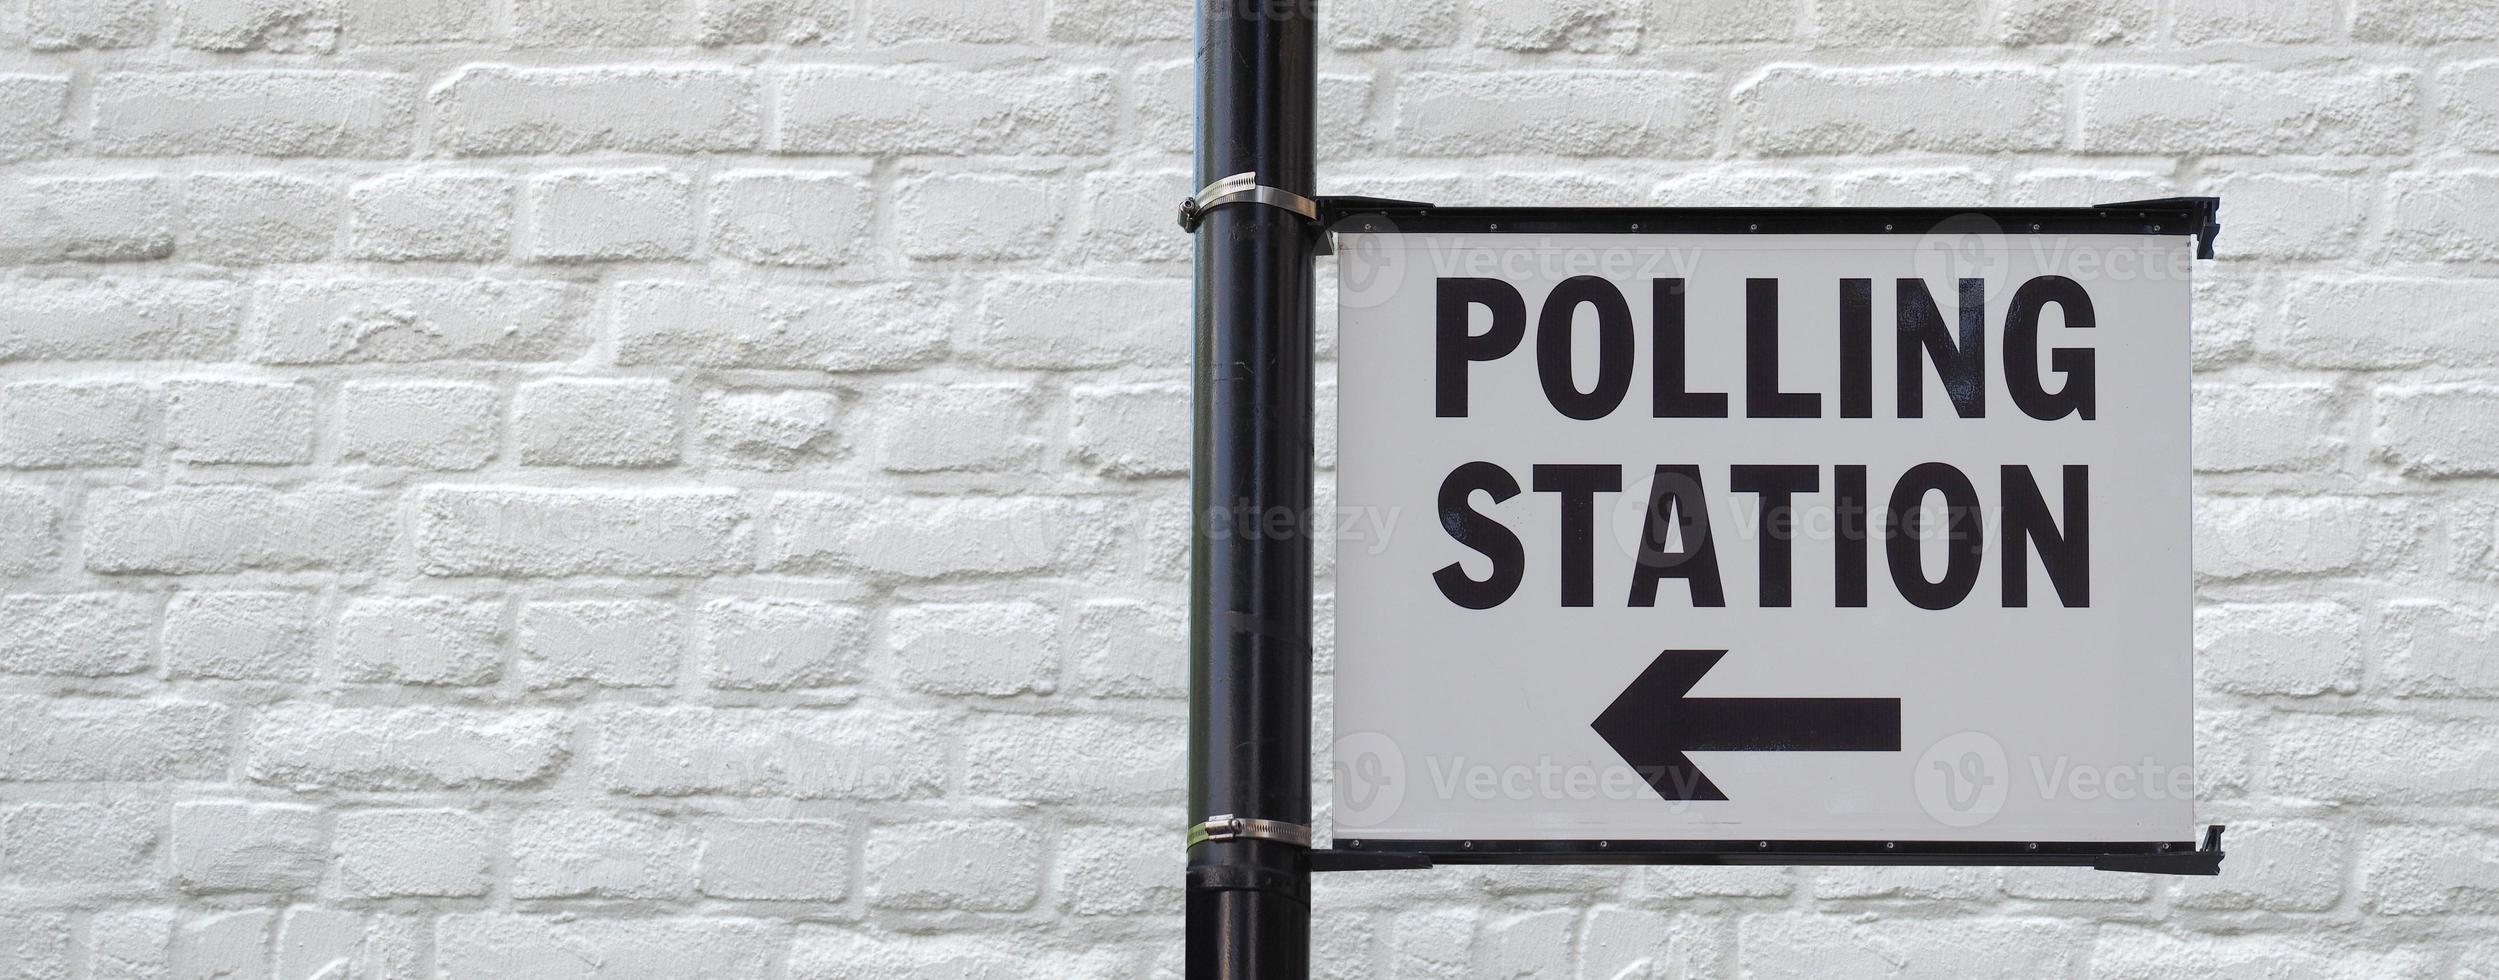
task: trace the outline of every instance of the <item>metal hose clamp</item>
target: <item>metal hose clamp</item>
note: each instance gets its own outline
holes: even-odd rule
[[[1214,815],[1204,822],[1190,827],[1187,834],[1188,847],[1192,848],[1202,842],[1238,839],[1263,839],[1306,848],[1310,846],[1312,833],[1310,826],[1275,820],[1238,817],[1230,814]]]
[[[1319,219],[1319,206],[1315,200],[1274,187],[1257,183],[1257,174],[1253,171],[1235,174],[1210,183],[1180,205],[1178,224],[1185,231],[1194,232],[1208,212],[1222,205],[1242,202],[1260,204],[1285,210],[1314,221]]]

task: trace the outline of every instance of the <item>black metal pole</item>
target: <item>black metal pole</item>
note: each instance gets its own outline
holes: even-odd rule
[[[1310,823],[1310,629],[1313,438],[1312,260],[1319,230],[1305,216],[1266,204],[1239,203],[1207,211],[1195,233],[1195,313],[1192,610],[1191,825],[1219,815],[1305,826]],[[1308,198],[1314,194],[1314,0],[1199,0],[1196,169],[1199,185],[1253,171],[1258,183]],[[1304,980],[1309,966],[1309,859],[1306,846],[1247,836],[1201,842],[1190,847],[1186,899],[1187,974],[1194,980]]]

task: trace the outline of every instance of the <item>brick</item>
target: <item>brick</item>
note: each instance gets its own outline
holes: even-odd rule
[[[1967,44],[1974,40],[1989,11],[1988,5],[1969,0],[1914,0],[1888,3],[1881,0],[1808,0],[1808,22],[1814,25],[1814,35],[1821,43],[1841,46],[1880,47],[1950,46]]]
[[[395,73],[309,70],[229,70],[178,72],[104,72],[96,80],[93,145],[99,153],[120,156],[175,156],[206,154],[273,156],[397,157],[410,151],[416,92],[413,78]]]
[[[223,52],[264,51],[283,54],[306,53],[327,54],[335,49],[340,28],[341,0],[194,0],[182,6],[173,39],[180,47]]]
[[[1178,802],[1184,787],[1185,758],[1180,719],[1142,721],[1082,716],[987,715],[974,717],[963,724],[963,783],[972,794],[1025,802],[1107,804],[1161,804]],[[1099,751],[1104,745],[1121,747],[1114,755]]]
[[[2268,470],[2312,471],[2330,468],[2344,448],[2344,401],[2332,385],[2297,383],[2226,384],[2196,384],[2193,394],[2193,430],[2196,434],[2196,469],[2201,472],[2238,472]]]
[[[445,260],[493,260],[507,252],[513,217],[515,192],[511,181],[501,174],[452,172],[402,172],[358,182],[349,192],[353,207],[346,252],[352,257],[384,261]]]
[[[2040,901],[2145,903],[2153,893],[2149,876],[2105,873],[2086,868],[2014,868],[2006,870],[2004,880],[2005,892],[2009,897]]]
[[[1068,0],[1048,6],[1044,31],[1051,42],[1080,45],[1124,45],[1160,41],[1191,40],[1196,23],[1186,10],[1148,0]],[[1321,36],[1328,36],[1324,27]]]
[[[226,706],[201,702],[97,700],[0,696],[0,744],[10,748],[0,755],[0,780],[69,782],[106,781],[132,782],[165,779],[209,779],[223,776],[227,764]]]
[[[1066,912],[1081,916],[1145,914],[1172,907],[1183,900],[1184,855],[1164,845],[1161,828],[1075,827],[1060,837],[1057,862],[1057,893]]]
[[[2441,975],[2427,950],[2405,949],[2379,950],[2361,949],[2339,936],[2270,934],[2224,935],[2158,932],[2141,925],[2105,924],[2091,950],[2093,977],[2111,980],[2149,980],[2175,976],[2296,977],[2324,980],[2365,980],[2369,978],[2401,978],[2425,980]]]
[[[229,350],[238,331],[241,309],[239,294],[229,284],[172,280],[21,280],[0,286],[0,360],[139,360],[187,358],[216,359]]]
[[[0,388],[0,465],[18,468],[137,466],[146,460],[154,395],[145,385],[108,382],[32,382],[13,383]]]
[[[2389,177],[2388,244],[2396,256],[2431,261],[2499,261],[2499,238],[2473,216],[2499,210],[2499,170],[2442,170],[2430,173],[2397,173]]]
[[[784,152],[835,153],[864,156],[1036,153],[1077,154],[1109,150],[1116,118],[1111,74],[1097,70],[968,70],[930,65],[816,66],[789,69],[780,81],[777,147]]]
[[[615,706],[598,715],[597,781],[610,792],[652,796],[714,795],[814,799],[902,799],[931,797],[942,789],[948,766],[944,741],[936,726],[919,719],[888,714],[689,707],[657,708]]]
[[[1875,923],[1787,912],[1749,914],[1739,920],[1738,963],[1749,974],[1789,971],[1821,976],[1880,976],[1906,978],[1955,978],[1975,976],[2065,976],[2074,969],[2085,938],[2082,925],[2045,919],[2011,918],[1951,921],[1886,917]]]
[[[1142,384],[1134,385],[1079,386],[1070,390],[1071,440],[1076,458],[1113,477],[1165,477],[1185,475],[1189,464],[1190,438],[1187,425],[1191,397],[1186,386],[1174,384]]]
[[[1059,659],[1055,620],[1048,608],[1032,602],[936,603],[897,608],[888,618],[887,633],[905,687],[932,694],[1004,697],[1027,693],[1046,694],[1056,691]]]
[[[2499,59],[2448,66],[2439,73],[2443,91],[2442,108],[2448,143],[2457,148],[2484,151],[2499,150]],[[33,120],[43,118],[41,108],[50,96],[34,97],[31,92],[46,90],[42,85],[29,88],[28,139],[32,140]],[[0,93],[17,91],[10,82],[0,80]],[[0,95],[0,104],[14,104],[14,99]],[[0,136],[0,146],[5,146],[10,140]],[[9,131],[8,127],[0,126],[0,133]]]
[[[1869,170],[1841,174],[1833,179],[1830,197],[1833,205],[1855,207],[1970,207],[1993,196],[1994,179],[1987,174],[1965,167],[1934,168]]]
[[[1713,167],[1707,170],[1665,179],[1652,188],[1650,199],[1661,206],[1809,206],[1819,201],[1819,178],[1809,174],[1789,172],[1737,170]]]
[[[712,461],[738,469],[775,471],[792,469],[833,458],[842,450],[834,423],[840,412],[839,400],[832,392],[809,390],[730,390],[705,393],[699,410],[701,439]]]
[[[276,918],[272,911],[266,909],[243,911],[211,911],[195,913],[177,921],[171,960],[183,966],[183,975],[222,980],[267,980],[269,937]]]
[[[165,815],[160,805],[139,799],[102,802],[34,802],[10,811],[0,823],[0,853],[5,853],[7,873],[34,881],[77,882],[154,879],[160,874],[155,858]]]
[[[1078,567],[1101,554],[1108,540],[1107,511],[1098,501],[1032,497],[866,498],[845,494],[790,494],[776,496],[766,509],[762,565],[769,569],[788,572],[854,570],[916,579],[960,575],[1008,575]],[[927,541],[947,540],[946,549],[929,549]]]
[[[1029,39],[1040,4],[1035,0],[873,0],[873,14],[869,20],[868,39],[874,43],[890,45],[922,41],[944,41],[978,43],[1005,43]]]
[[[567,722],[556,712],[521,709],[492,710],[432,707],[335,707],[287,702],[262,710],[246,735],[247,777],[262,784],[364,790],[402,790],[516,786],[540,780],[561,768],[569,755]]]
[[[2380,647],[2384,652],[2378,661],[2378,689],[2403,697],[2499,697],[2499,662],[2487,656],[2499,629],[2489,608],[2424,599],[2396,601],[2387,605],[2381,622]]]
[[[749,564],[748,511],[735,492],[703,490],[572,490],[434,486],[416,492],[414,540],[420,566],[429,575],[493,575],[513,577],[584,575],[708,575],[739,569]]]
[[[2080,206],[2092,203],[2137,200],[2176,195],[2175,184],[2167,174],[2147,171],[2051,168],[2043,168],[2019,174],[2014,180],[2007,199],[2008,204],[2046,206]]]
[[[673,683],[685,638],[674,607],[664,601],[587,599],[575,601],[531,602],[524,607],[519,620],[520,673],[526,685],[536,691],[581,683],[599,687],[665,687]]]
[[[57,567],[62,547],[60,510],[45,492],[34,488],[0,486],[0,577],[37,574]]]
[[[1076,237],[1076,257],[1087,263],[1161,263],[1185,261],[1191,254],[1191,242],[1186,236],[1166,235],[1169,206],[1162,202],[1193,193],[1188,174],[1179,170],[1115,171],[1086,174],[1078,196],[1085,219]]]
[[[2379,457],[2395,463],[2405,474],[2420,477],[2473,476],[2499,473],[2499,387],[2484,385],[2442,384],[2377,388],[2373,437]]]
[[[173,252],[175,207],[172,181],[154,177],[20,179],[0,186],[0,264],[30,264],[64,261],[128,261],[164,258]]]
[[[879,909],[918,910],[1017,911],[1031,907],[1040,893],[1043,841],[1033,830],[1014,822],[992,820],[935,822],[871,828],[864,844],[864,867],[868,905]]]
[[[353,682],[451,686],[475,686],[495,683],[502,675],[502,602],[490,599],[463,599],[441,596],[370,596],[350,601],[340,615],[337,636],[337,652],[341,677]]]
[[[1643,71],[1589,70],[1583,71],[1413,72],[1400,79],[1395,128],[1397,146],[1410,153],[1434,156],[1476,156],[1507,153],[1577,156],[1707,156],[1714,144],[1716,91],[1713,79],[1701,74]],[[1486,118],[1509,121],[1496,129],[1482,125]]]
[[[153,603],[142,595],[94,592],[90,593],[0,595],[0,673],[97,677],[134,673],[148,669],[152,660]]]
[[[2377,915],[2487,915],[2499,911],[2499,836],[2450,827],[2407,826],[2379,829],[2369,836],[2360,865],[2359,881],[2365,907]]]
[[[1581,970],[1577,977],[1608,978],[1651,976],[1709,976],[1716,972],[1733,947],[1724,931],[1714,920],[1702,916],[1617,906],[1601,906],[1591,910],[1579,939]]]
[[[1528,52],[1567,51],[1585,53],[1628,53],[1637,49],[1644,26],[1645,3],[1622,0],[1556,0],[1540,3],[1477,3],[1479,22],[1477,45],[1491,49]]]
[[[319,660],[319,615],[317,598],[309,593],[274,591],[184,591],[175,593],[167,602],[162,640],[167,669],[170,676],[228,680],[260,680],[302,682],[313,679]]]
[[[677,461],[679,430],[674,385],[663,380],[582,379],[553,379],[520,386],[515,397],[514,436],[521,462],[532,465],[630,467],[663,466]]]
[[[2285,2],[2252,2],[2248,0],[2196,0],[2179,6],[2172,36],[2182,44],[2267,42],[2272,43],[2296,43],[2332,40],[2341,29],[2342,5],[2334,0],[2289,0]]]
[[[327,980],[350,977],[409,977],[418,975],[419,959],[431,928],[428,921],[412,915],[366,917],[349,911],[297,907],[287,909],[281,922],[276,945],[276,976],[281,980]]]
[[[770,975],[774,951],[787,943],[784,925],[728,918],[577,918],[571,915],[527,916],[491,912],[450,914],[439,919],[434,933],[438,967],[443,975],[484,980],[608,980],[669,977],[758,977]]]
[[[1095,279],[1053,277],[994,280],[984,291],[979,314],[970,323],[970,335],[959,346],[964,354],[996,367],[1057,369],[1125,366],[1175,366],[1185,362],[1190,333],[1178,314],[1187,308],[1188,282],[1179,280]],[[1161,315],[1136,315],[1107,320],[1097,314],[1102,310],[1158,311]]]
[[[2352,25],[2353,39],[2366,41],[2430,42],[2499,39],[2499,25],[2487,16],[2488,11],[2471,0],[2361,0],[2354,11]]]
[[[2338,603],[2247,603],[2204,607],[2196,612],[2196,664],[2203,688],[2240,694],[2306,696],[2355,693],[2361,681],[2363,621],[2356,612]]]
[[[322,279],[277,280],[260,285],[255,294],[253,359],[271,364],[398,363],[452,360],[554,360],[569,356],[581,348],[590,295],[569,284],[491,279]]]
[[[1358,51],[1435,48],[1455,44],[1460,31],[1457,0],[1417,0],[1407,3],[1384,5],[1350,4],[1320,7],[1323,27],[1319,35],[1339,50]]]
[[[29,45],[40,52],[81,48],[129,48],[146,46],[154,37],[158,0],[32,0],[26,7],[25,29]]]
[[[1172,605],[1121,600],[1097,600],[1080,608],[1074,628],[1074,646],[1078,688],[1090,694],[1115,697],[1174,698],[1188,693],[1187,646],[1187,621],[1185,611]]]
[[[1740,144],[1763,153],[1834,155],[1918,150],[1968,152],[2044,150],[2056,147],[2063,138],[2058,84],[2048,72],[2024,68],[1940,67],[1837,69],[1776,65],[1735,89],[1736,134]]]
[[[1015,259],[1039,257],[1049,251],[1066,203],[1054,182],[1044,178],[1004,174],[936,174],[903,181],[896,196],[894,224],[904,253],[917,259]]]
[[[2302,259],[2329,258],[2349,254],[2371,206],[2367,181],[2350,175],[2326,174],[2244,173],[2226,174],[2210,181],[2204,192],[2229,200],[2233,216],[2233,256]]]
[[[758,264],[832,268],[867,256],[873,241],[870,225],[875,211],[875,194],[864,180],[848,174],[734,172],[715,178],[710,189],[711,244],[716,253]]]
[[[2206,65],[2193,68],[2131,65],[2090,68],[2080,72],[2079,147],[2090,152],[2171,154],[2216,153],[2385,154],[2407,152],[2414,139],[2415,78],[2408,70],[2270,70],[2238,65]]]
[[[1875,868],[1843,866],[1824,868],[1810,873],[1813,895],[1821,899],[1866,899],[1875,898],[1941,901],[1981,901],[1994,899],[2001,893],[2003,870],[1992,868]]]
[[[562,172],[537,178],[529,184],[534,219],[528,257],[541,261],[575,262],[589,261],[654,260],[689,257],[693,252],[695,228],[692,218],[692,181],[671,171],[652,169]]]
[[[457,471],[477,469],[495,457],[501,398],[492,386],[468,382],[357,380],[341,384],[338,391],[338,450],[341,460],[374,465]]]
[[[491,885],[497,854],[497,833],[491,825],[472,814],[454,809],[356,811],[339,814],[335,827],[336,881],[346,893],[364,898],[484,896]]]
[[[428,94],[435,111],[435,144],[445,151],[468,156],[588,153],[598,151],[669,153],[729,152],[755,149],[760,137],[757,86],[752,73],[742,69],[606,67],[544,68],[480,65],[463,68]]]
[[[2309,575],[2348,572],[2400,553],[2416,533],[2411,516],[2393,504],[2357,498],[2217,497],[2197,501],[2194,548],[2198,575],[2224,579],[2270,574]]]
[[[2270,321],[2276,332],[2264,338],[2264,346],[2297,366],[2327,368],[2390,368],[2436,364],[2463,367],[2499,365],[2499,280],[2397,278],[2364,276],[2295,279],[2287,288],[2287,315]],[[2384,329],[2393,311],[2399,311],[2406,330]]]
[[[2314,800],[2393,805],[2473,805],[2499,791],[2499,744],[2483,736],[2487,726],[2474,721],[2391,716],[2346,716],[2298,713],[2278,716],[2271,727],[2267,786],[2277,794]]]
[[[917,366],[935,360],[946,347],[938,300],[906,285],[848,286],[754,286],[733,288],[692,282],[641,281],[619,284],[614,295],[619,363],[630,365],[813,369],[835,371],[890,370]]]
[[[1037,405],[1031,386],[1019,383],[991,384],[903,384],[886,387],[878,396],[873,412],[883,420],[874,440],[881,467],[891,472],[931,472],[947,470],[995,470],[1027,467],[1036,456],[1041,442],[1030,433]]]
[[[2231,875],[2177,881],[2172,888],[2174,904],[2181,908],[2235,910],[2323,911],[2333,908],[2342,896],[2349,865],[2350,835],[2332,825],[2309,819],[2231,820],[2226,841],[2232,867]]]
[[[170,458],[181,462],[274,465],[309,463],[315,414],[314,390],[309,384],[228,379],[181,379],[165,384],[165,426]]]
[[[109,910],[97,913],[90,921],[87,953],[90,975],[98,980],[148,980],[169,975],[173,927],[171,910],[142,908]],[[70,933],[65,920],[61,923],[60,937],[66,939]],[[6,949],[0,949],[0,967],[7,967]]]
[[[692,892],[699,842],[690,827],[663,816],[576,810],[535,814],[515,823],[512,833],[512,894],[517,898],[579,898],[656,899],[682,897]]]
[[[263,570],[345,569],[371,565],[388,550],[393,534],[392,500],[384,494],[328,484],[285,490],[243,485],[172,486],[160,491],[101,488],[90,495],[85,555],[87,568],[95,572],[177,574]]]
[[[2150,40],[2156,23],[2156,5],[2149,0],[2011,0],[1998,17],[1997,38],[2011,46],[2066,44],[2106,46],[2133,40]]]
[[[184,194],[185,227],[179,242],[179,252],[185,259],[231,265],[251,265],[316,261],[329,255],[343,215],[342,196],[327,182],[279,174],[247,172],[193,175],[187,179]]]
[[[866,617],[858,608],[812,599],[723,597],[705,603],[701,611],[706,677],[712,688],[748,690],[779,690],[820,687],[859,681],[869,632]]]
[[[818,820],[722,820],[708,822],[702,831],[703,845],[698,865],[698,891],[707,897],[742,900],[838,902],[847,897],[851,846],[855,834],[842,822]]]
[[[309,806],[200,801],[177,804],[173,807],[171,861],[180,886],[193,893],[297,891],[317,886],[325,866],[323,821],[319,810]]]
[[[559,0],[512,0],[511,17],[513,38],[522,46],[567,48],[586,47],[642,47],[680,43],[688,37],[690,25],[685,16],[685,4],[672,0],[609,0],[591,5]]]
[[[64,144],[63,130],[68,108],[70,80],[67,76],[23,74],[0,74],[0,160],[19,160],[57,152]]]
[[[852,16],[851,0],[697,0],[697,42],[708,45],[749,44],[827,44],[847,37]]]
[[[495,14],[501,5],[493,0],[430,0],[424,3],[409,3],[404,0],[345,0],[344,31],[350,43],[359,46],[385,46],[487,41],[496,38]]]

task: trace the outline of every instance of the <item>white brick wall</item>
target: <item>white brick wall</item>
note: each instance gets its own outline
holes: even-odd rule
[[[1188,186],[1190,11],[1180,0],[14,0],[0,10],[0,978],[1176,977],[1185,691],[1188,243],[1168,217]],[[2224,195],[2222,260],[2200,264],[2196,374],[2202,814],[2234,826],[2227,876],[2209,881],[1994,869],[1458,869],[1320,881],[1319,976],[2499,977],[2499,166],[2499,13],[2474,0],[1328,0],[1320,88],[1324,190],[1481,203],[2066,204],[2187,192]]]

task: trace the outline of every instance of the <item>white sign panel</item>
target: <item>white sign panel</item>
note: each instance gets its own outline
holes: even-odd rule
[[[1583,234],[1397,230],[1340,224],[1339,502],[1345,526],[1375,529],[1338,544],[1333,832],[1340,841],[1824,840],[1829,841],[2171,841],[2192,833],[2188,237],[2177,234]]]

